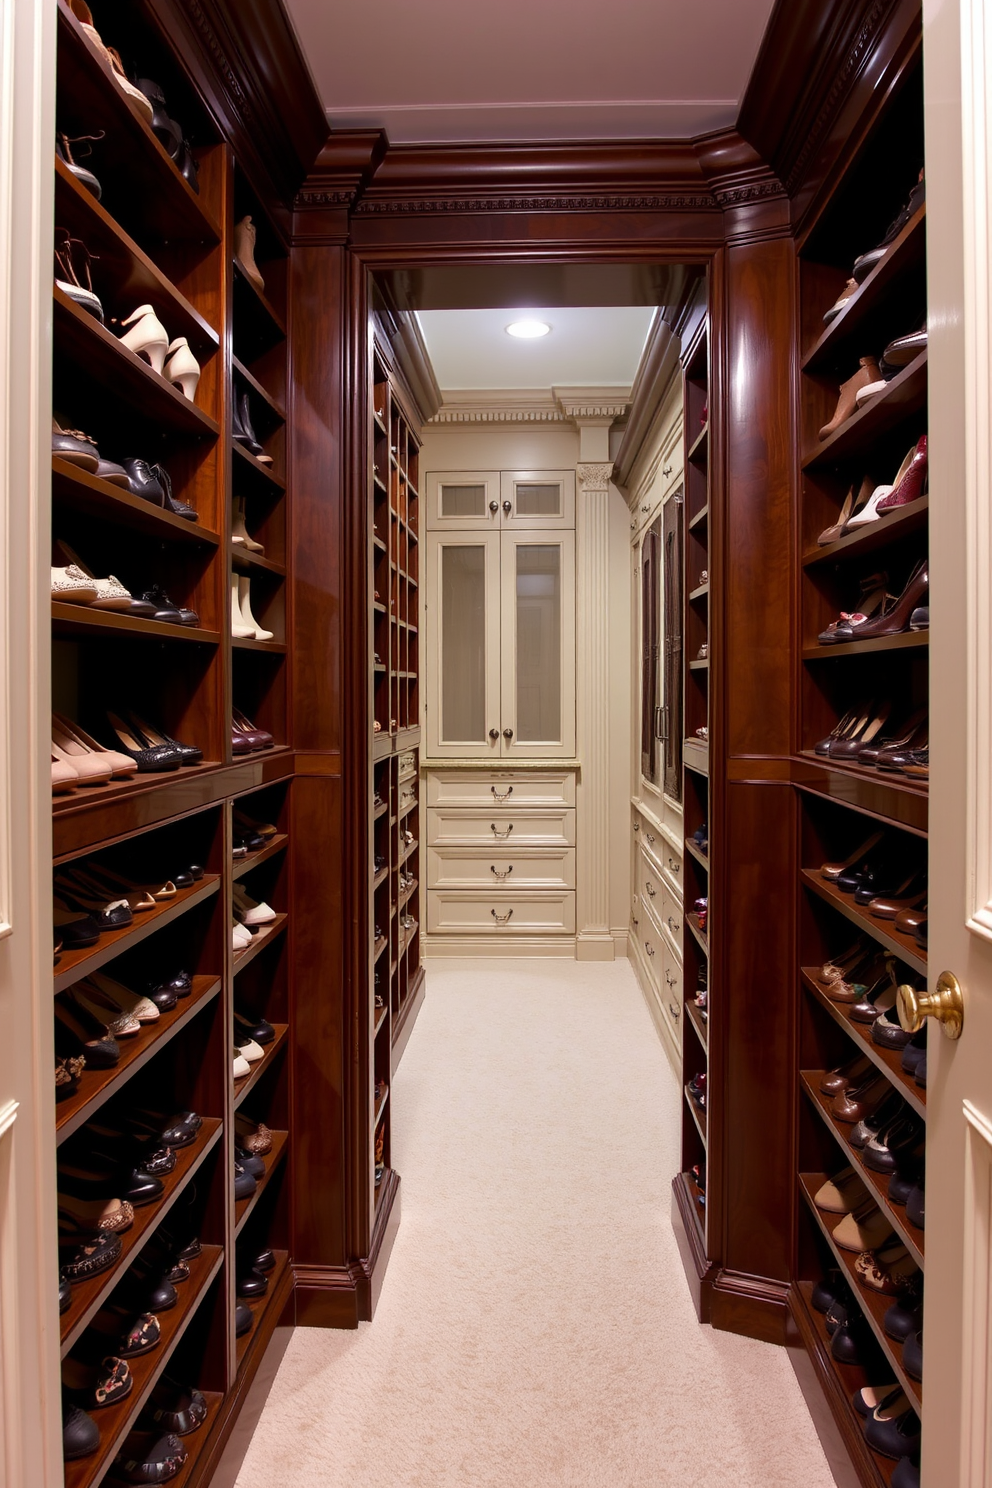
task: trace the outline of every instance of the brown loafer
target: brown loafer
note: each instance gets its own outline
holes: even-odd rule
[[[842,385],[839,391],[837,408],[832,419],[819,430],[819,438],[822,442],[827,439],[849,418],[856,412],[856,397],[858,392],[867,385],[883,380],[876,358],[870,357],[860,358],[859,370]]]
[[[878,1073],[871,1073],[859,1085],[845,1090],[835,1096],[831,1104],[832,1113],[837,1120],[853,1124],[868,1114],[879,1102],[891,1088],[885,1077]]]

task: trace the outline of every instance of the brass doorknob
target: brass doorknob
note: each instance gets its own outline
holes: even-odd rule
[[[897,997],[897,1007],[900,1024],[906,1032],[917,1033],[923,1026],[925,1018],[932,1017],[938,1021],[945,1036],[955,1040],[960,1037],[963,1026],[964,1007],[962,990],[955,976],[949,972],[944,972],[939,975],[934,993],[919,992],[909,984],[899,985]]]

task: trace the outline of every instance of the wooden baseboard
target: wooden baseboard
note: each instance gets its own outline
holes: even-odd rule
[[[832,1473],[838,1488],[885,1488],[886,1481],[865,1442],[860,1422],[842,1386],[838,1373],[804,1298],[794,1284],[789,1293],[786,1320],[786,1345],[790,1359]]]
[[[400,1177],[391,1169],[384,1175],[368,1256],[344,1266],[296,1266],[296,1321],[298,1326],[349,1329],[357,1328],[359,1321],[371,1321],[380,1295],[388,1261],[400,1222]]]
[[[424,958],[523,958],[544,957],[575,959],[576,943],[574,936],[520,936],[512,940],[489,936],[433,936],[425,934],[421,937]]]
[[[408,992],[406,1000],[394,1025],[392,1051],[392,1068],[394,1072],[399,1063],[409,1039],[425,998],[425,974],[423,965],[420,965],[412,988]]]
[[[782,1346],[786,1343],[789,1301],[789,1284],[731,1271],[721,1268],[713,1278],[711,1297],[711,1320],[712,1327]]]
[[[712,1283],[717,1267],[707,1259],[700,1243],[699,1232],[691,1206],[691,1201],[681,1174],[677,1174],[672,1183],[672,1197],[671,1218],[696,1315],[700,1323],[709,1323],[711,1316],[711,1301]]]

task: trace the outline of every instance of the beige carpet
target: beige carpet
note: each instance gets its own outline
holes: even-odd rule
[[[299,1328],[293,1337],[237,1482],[239,1488],[780,1488],[834,1488],[785,1351],[696,1324],[669,1221],[670,1179],[677,1166],[678,1089],[628,964],[526,961],[431,962],[425,1004],[392,1089],[394,1162],[403,1177],[403,1217],[375,1320],[350,1333]]]

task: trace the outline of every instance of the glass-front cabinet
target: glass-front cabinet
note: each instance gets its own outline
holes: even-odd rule
[[[499,505],[488,530],[481,530],[495,480],[485,473],[460,473],[432,477],[431,502],[432,526],[427,545],[429,572],[425,610],[427,642],[432,660],[426,706],[429,755],[435,757],[502,760],[575,756],[575,667],[574,530],[561,526],[537,527],[534,513],[569,506],[574,520],[574,485],[568,490],[560,472],[501,472],[501,487],[511,511]],[[471,510],[459,520],[454,509]]]

